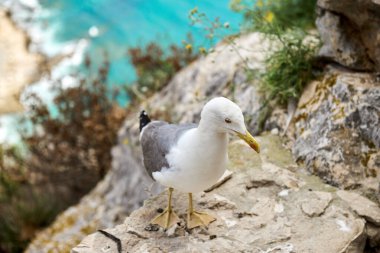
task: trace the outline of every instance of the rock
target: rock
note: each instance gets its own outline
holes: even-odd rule
[[[267,116],[269,117],[265,119],[264,128],[265,131],[270,131],[274,130],[275,133],[279,133],[283,135],[286,132],[288,136],[290,136],[294,135],[294,128],[291,124],[286,130],[286,128],[289,118],[289,113],[288,115],[286,108],[277,107],[273,109],[273,111]]]
[[[380,71],[380,5],[378,0],[352,0],[340,1],[318,0],[317,4],[318,8],[318,17],[316,22],[323,44],[323,45],[318,55],[325,57],[351,69],[371,71]]]
[[[378,150],[380,146],[380,117],[380,87],[374,77],[370,74],[346,73],[332,71],[321,80],[312,82],[303,94],[299,102],[294,121],[295,129],[295,141],[293,147],[293,153],[298,162],[303,162],[309,172],[317,175],[330,184],[346,189],[359,189],[364,194],[374,200],[380,201],[379,189],[380,171]]]
[[[301,206],[303,212],[310,217],[319,216],[324,213],[325,210],[331,201],[332,199],[332,194],[327,192],[322,192],[316,191],[308,194],[307,198],[304,201]],[[316,195],[314,196],[309,196],[311,195]]]
[[[356,193],[340,190],[338,192],[337,190],[337,195],[349,205],[359,216],[364,217],[367,221],[372,223],[375,225],[380,226],[380,208],[378,205],[364,197]]]
[[[186,194],[174,192],[174,207],[180,216],[181,223],[165,233],[162,229],[148,227],[149,222],[157,213],[157,208],[166,206],[167,197],[164,193],[145,201],[144,206],[131,214],[122,225],[92,234],[86,238],[76,247],[72,249],[71,253],[99,252],[251,252],[363,252],[367,236],[365,225],[365,220],[349,209],[349,205],[343,201],[337,201],[337,195],[330,193],[336,190],[314,177],[292,172],[284,168],[294,165],[289,152],[277,146],[280,151],[287,154],[287,158],[277,161],[268,153],[263,153],[260,157],[252,152],[248,147],[239,142],[232,142],[229,149],[231,162],[230,167],[233,172],[232,178],[219,187],[208,193],[196,194],[194,198],[197,208],[204,210],[217,217],[217,221],[211,223],[208,229],[197,228],[190,231],[185,228],[187,201]],[[259,137],[264,150],[281,142],[278,137],[271,136]],[[295,182],[289,189],[288,178]],[[305,200],[314,203],[306,208]],[[304,208],[310,211],[313,215],[305,214]],[[121,250],[116,249],[120,243]]]

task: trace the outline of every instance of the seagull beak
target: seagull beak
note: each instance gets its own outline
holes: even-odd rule
[[[241,134],[240,132],[235,132],[239,138],[240,138],[245,141],[248,145],[258,153],[260,153],[260,147],[258,143],[251,134],[250,134],[247,130],[245,134]]]

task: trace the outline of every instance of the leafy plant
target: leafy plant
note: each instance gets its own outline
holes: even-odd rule
[[[315,77],[313,70],[314,56],[319,46],[319,40],[316,36],[309,32],[309,29],[314,28],[316,0],[305,1],[303,0],[285,0],[281,1],[271,0],[264,1],[260,0],[255,4],[251,1],[231,1],[233,9],[244,14],[243,31],[256,31],[264,33],[269,38],[278,42],[278,46],[276,50],[268,54],[266,61],[266,70],[261,76],[261,90],[267,94],[267,101],[274,101],[281,104],[285,104],[291,99],[298,99],[305,85]]]
[[[28,98],[34,105],[27,118],[35,128],[33,134],[24,134],[23,140],[29,150],[29,158],[27,162],[28,170],[32,171],[40,176],[40,181],[42,185],[45,179],[58,188],[65,189],[64,198],[68,203],[73,203],[81,196],[86,193],[103,177],[110,167],[111,163],[111,148],[117,143],[117,133],[126,113],[114,101],[118,93],[110,93],[105,83],[108,73],[108,62],[98,70],[98,75],[93,78],[81,79],[78,86],[64,89],[60,83],[56,83],[53,109],[39,98],[37,94],[31,94]]]
[[[268,94],[268,99],[270,100],[274,99],[281,104],[287,103],[289,99],[298,99],[305,85],[314,78],[313,67],[314,57],[319,43],[305,43],[303,35],[292,33],[294,34],[288,34],[280,39],[281,47],[270,55],[266,60],[266,71],[262,77],[262,90]]]
[[[189,11],[188,18],[190,20],[190,24],[194,26],[195,25],[202,27],[205,33],[204,35],[205,39],[204,44],[211,48],[207,51],[205,46],[198,47],[198,49],[201,54],[205,54],[209,51],[213,50],[212,46],[214,46],[215,42],[228,38],[231,31],[229,22],[222,22],[219,16],[212,19],[209,18],[206,13],[199,11],[197,7],[196,7]]]
[[[259,74],[257,71],[250,68],[245,59],[241,58],[245,64],[247,79],[256,78],[260,79],[261,89],[267,96],[266,102],[264,107],[273,102],[285,104],[291,99],[297,99],[300,95],[305,85],[315,77],[313,72],[314,56],[319,46],[319,39],[308,30],[315,28],[315,10],[316,0],[305,1],[303,0],[260,0],[256,1],[250,0],[232,0],[230,3],[231,8],[237,12],[242,13],[244,18],[240,33],[251,32],[260,32],[266,35],[270,40],[278,42],[274,51],[268,54],[265,62],[266,66],[266,72]],[[200,13],[196,7],[189,13],[189,18],[193,24],[203,25],[208,32],[208,37],[211,41],[217,34],[222,33],[225,26],[221,23],[219,19],[214,20],[210,20],[205,13]],[[234,36],[224,37],[224,42],[239,54],[235,44]]]
[[[110,168],[111,164],[111,148],[117,143],[117,133],[125,116],[125,111],[116,104],[115,97],[120,93],[110,91],[106,84],[108,73],[108,64],[106,61],[101,68],[84,79],[78,76],[79,82],[77,86],[64,89],[59,81],[54,86],[54,105],[45,103],[36,93],[30,94],[27,99],[31,106],[24,119],[26,127],[21,130],[23,144],[26,151],[22,152],[12,147],[1,146],[0,152],[0,252],[21,252],[33,236],[36,231],[49,224],[61,210],[72,204],[94,187]],[[88,58],[85,63],[90,67],[91,62]]]
[[[189,37],[185,47],[181,47],[176,45],[171,45],[167,54],[160,46],[153,42],[148,44],[145,48],[136,47],[128,49],[128,54],[134,67],[135,67],[138,79],[135,84],[128,86],[127,89],[128,94],[132,101],[136,99],[141,99],[152,94],[152,93],[161,89],[168,83],[175,73],[197,58],[197,54],[192,49],[191,43],[192,39]]]
[[[230,4],[232,9],[243,14],[244,20],[242,27],[244,31],[258,31],[265,32],[267,27],[265,23],[270,22],[282,30],[292,29],[297,28],[303,30],[315,28],[315,19],[316,17],[315,8],[317,0],[260,0],[256,1],[248,0],[232,0]]]

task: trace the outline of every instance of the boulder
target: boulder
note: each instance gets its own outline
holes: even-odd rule
[[[225,183],[206,193],[196,194],[194,199],[198,209],[205,210],[218,218],[207,228],[185,229],[187,201],[186,194],[174,193],[174,207],[180,216],[181,222],[166,231],[156,226],[149,225],[149,221],[156,215],[159,208],[165,207],[167,199],[166,192],[145,201],[144,206],[133,212],[121,225],[94,233],[85,238],[79,245],[72,249],[71,253],[122,252],[310,252],[363,252],[367,238],[366,220],[367,216],[358,215],[355,210],[350,209],[350,204],[340,200],[335,188],[325,184],[317,177],[287,170],[296,167],[289,152],[280,145],[279,137],[268,135],[258,139],[262,146],[262,156],[254,154],[250,148],[240,141],[232,142],[229,147],[231,176]],[[376,212],[379,207],[370,205],[367,212]],[[371,233],[377,235],[380,228],[376,227]]]
[[[326,75],[320,80],[311,82],[300,98],[294,121],[296,132],[293,153],[297,161],[304,164],[308,171],[322,178],[326,183],[345,189],[358,189],[366,196],[373,200],[380,200],[380,159],[379,155],[380,141],[380,88],[379,83],[373,75],[360,73],[350,73],[333,71]]]
[[[337,195],[343,200],[359,215],[363,217],[370,222],[377,226],[380,226],[380,209],[378,205],[364,197],[356,193],[340,190],[338,192],[337,190]]]
[[[342,1],[318,0],[317,5],[317,12],[318,16],[316,22],[323,44],[318,55],[329,59],[351,69],[365,71],[380,71],[380,2],[377,0],[348,0]]]

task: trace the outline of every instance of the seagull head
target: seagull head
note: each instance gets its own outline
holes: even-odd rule
[[[217,97],[209,101],[204,107],[201,113],[201,121],[200,125],[205,128],[210,129],[217,132],[224,133],[230,133],[236,135],[243,140],[253,149],[258,153],[260,152],[260,148],[258,143],[248,131],[245,125],[244,118],[243,114],[239,106],[230,100],[226,98],[222,97]]]

